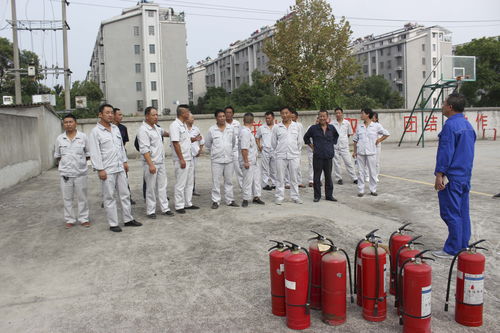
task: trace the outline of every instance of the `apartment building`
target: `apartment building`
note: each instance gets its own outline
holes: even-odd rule
[[[188,98],[190,102],[197,104],[199,98],[204,96],[207,90],[206,81],[206,70],[205,63],[206,63],[212,60],[208,57],[206,60],[198,62],[195,66],[190,66],[187,71],[188,89]]]

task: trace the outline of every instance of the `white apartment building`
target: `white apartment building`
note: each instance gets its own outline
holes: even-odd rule
[[[209,57],[207,60],[198,62],[196,66],[190,66],[187,71],[188,89],[188,96],[189,102],[193,102],[193,103],[197,104],[199,98],[204,96],[207,91],[206,79],[205,78],[206,74],[206,70],[205,63],[211,60]]]
[[[121,15],[101,22],[90,64],[91,69],[88,78],[98,83],[103,92],[106,102],[122,109],[125,114],[141,113],[148,106],[155,106],[163,114],[174,113],[177,105],[188,102],[187,79],[186,67],[187,63],[186,48],[186,31],[183,13],[175,13],[172,8],[162,8],[156,3],[139,2],[136,6],[123,10]]]

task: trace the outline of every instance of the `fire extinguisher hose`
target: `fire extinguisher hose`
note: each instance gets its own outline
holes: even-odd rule
[[[350,262],[349,257],[345,250],[344,249],[340,249],[340,251],[342,251],[346,257],[348,266],[349,274],[349,280],[350,294],[350,298],[352,304],[354,302],[353,289],[352,275],[352,271]]]
[[[378,316],[378,309],[379,295],[380,289],[379,291],[380,278],[379,274],[380,274],[379,262],[378,253],[378,244],[374,242],[375,255],[375,259],[376,279],[376,288],[375,297],[374,312],[374,316]]]
[[[310,312],[310,304],[311,304],[310,300],[312,283],[312,263],[310,255],[307,249],[303,248],[305,249],[303,249],[307,256],[308,260],[308,287],[307,298],[305,306],[305,310],[306,314],[309,314]]]
[[[356,287],[357,281],[357,271],[359,248],[362,242],[366,240],[365,239],[361,239],[357,244],[355,251],[354,260],[354,278],[355,282],[354,289],[354,293],[358,292],[357,291],[357,285]]]

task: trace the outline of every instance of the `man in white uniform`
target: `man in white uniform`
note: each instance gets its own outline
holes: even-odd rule
[[[240,161],[240,165],[243,175],[243,181],[242,194],[243,196],[242,207],[247,207],[249,199],[254,203],[263,205],[265,203],[260,199],[261,193],[261,186],[260,171],[257,162],[257,157],[258,153],[256,140],[252,132],[254,117],[252,113],[246,113],[244,116],[244,125],[240,130],[239,139]]]
[[[293,110],[291,110],[291,117],[293,122],[297,123],[300,129],[302,139],[305,133],[304,128],[301,122],[297,121],[299,120],[299,116],[297,111]],[[297,179],[298,180],[299,188],[304,188],[302,176],[301,172],[300,161],[300,157],[302,150],[303,145],[300,146],[299,165]]]
[[[373,114],[373,110],[366,108],[361,110],[361,120],[363,121],[358,126],[353,138],[354,144],[353,158],[357,158],[359,171],[358,184],[358,196],[361,197],[364,195],[366,170],[368,170],[370,192],[372,196],[377,196],[376,167],[377,150],[376,145],[385,140],[391,134],[379,124],[371,121]],[[379,134],[382,137],[378,138]]]
[[[65,228],[72,228],[77,220],[85,227],[90,227],[89,216],[89,209],[87,197],[87,161],[89,158],[88,142],[87,137],[84,133],[77,131],[77,121],[75,115],[68,114],[62,118],[65,132],[59,135],[56,140],[54,156],[58,162],[58,169],[61,177],[60,184],[63,198],[64,210]],[[78,215],[76,217],[73,208],[73,201],[76,196],[77,201]]]
[[[224,110],[226,118],[227,123],[234,128],[235,135],[236,139],[236,145],[233,154],[234,171],[239,186],[242,188],[243,184],[243,176],[242,171],[240,167],[239,158],[238,144],[239,132],[241,128],[241,125],[238,120],[233,119],[234,113],[234,108],[231,106],[227,106]]]
[[[94,168],[98,171],[98,176],[101,181],[104,206],[111,231],[116,232],[122,231],[118,223],[118,216],[116,202],[114,196],[116,189],[118,192],[118,196],[121,202],[124,226],[137,227],[143,225],[134,219],[131,213],[130,193],[126,176],[128,169],[127,159],[120,132],[117,126],[112,123],[114,119],[113,108],[110,104],[101,104],[98,115],[100,120],[92,130],[89,136],[89,144],[90,158]]]
[[[266,123],[258,128],[256,135],[256,137],[258,148],[261,153],[261,165],[262,185],[264,190],[272,190],[276,188],[276,160],[272,149],[271,142],[271,137],[272,129],[274,126],[275,117],[273,111],[267,111],[265,114],[265,119]]]
[[[148,106],[145,110],[145,119],[139,129],[137,134],[140,152],[143,163],[143,176],[146,183],[146,213],[149,218],[156,219],[156,190],[158,193],[158,198],[160,205],[162,215],[172,216],[175,214],[170,211],[167,195],[167,177],[165,165],[165,155],[162,137],[167,137],[168,133],[158,126],[158,112],[156,108]]]
[[[211,196],[212,200],[212,209],[217,209],[221,201],[221,195],[220,191],[221,183],[220,181],[223,176],[224,182],[225,201],[228,206],[238,207],[234,200],[232,178],[234,171],[233,154],[236,143],[236,139],[233,127],[227,124],[226,119],[225,112],[221,110],[215,111],[216,124],[210,127],[205,140],[205,145],[211,156],[212,186]]]
[[[344,113],[342,108],[339,107],[335,109],[335,120],[333,120],[332,124],[335,128],[339,134],[338,142],[335,146],[334,168],[335,180],[340,185],[344,184],[343,183],[341,172],[341,162],[343,161],[346,169],[354,184],[357,184],[357,178],[354,165],[349,148],[349,137],[353,135],[353,131],[349,121],[344,118]]]
[[[277,205],[281,205],[284,199],[285,179],[285,171],[290,175],[290,185],[291,191],[290,195],[293,202],[300,204],[304,203],[300,198],[298,187],[298,171],[300,163],[300,149],[303,144],[303,139],[299,125],[292,121],[290,109],[285,107],[280,110],[282,121],[274,126],[272,131],[271,144],[276,155],[277,177],[278,181],[275,196]]]
[[[191,146],[192,141],[185,123],[189,117],[190,114],[189,105],[182,104],[177,107],[177,118],[170,126],[170,138],[172,143],[176,182],[175,187],[175,208],[177,213],[184,214],[186,209],[199,209],[199,207],[192,204],[192,199],[194,180],[194,170],[192,161]]]
[[[196,192],[195,188],[196,184],[196,171],[197,159],[200,155],[202,153],[203,149],[205,143],[198,127],[194,123],[194,117],[191,113],[186,123],[187,128],[192,141],[191,145],[191,149],[193,168],[193,196],[200,196],[200,194]]]

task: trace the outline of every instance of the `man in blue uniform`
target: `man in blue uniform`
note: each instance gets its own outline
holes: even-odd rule
[[[435,177],[435,188],[438,192],[441,217],[448,226],[449,234],[442,250],[432,252],[437,258],[450,258],[463,248],[467,247],[471,236],[471,231],[469,209],[469,193],[474,154],[474,147],[476,136],[472,126],[465,118],[463,114],[466,101],[463,95],[452,93],[446,100],[442,108],[442,114],[448,118],[439,136],[439,143],[436,160]],[[446,184],[445,179],[449,180]]]

